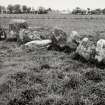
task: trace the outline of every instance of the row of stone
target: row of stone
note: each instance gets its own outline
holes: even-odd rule
[[[81,36],[77,33],[79,32],[73,31],[69,34],[71,35],[68,35],[63,31],[61,29],[57,29],[58,28],[54,29],[48,30],[44,29],[42,31],[41,29],[37,31],[37,30],[28,29],[24,29],[20,30],[19,35],[19,40],[25,45],[30,47],[34,46],[34,49],[37,44],[38,48],[40,46],[48,46],[49,44],[52,45],[50,44],[56,45],[62,47],[66,45],[70,47],[74,47],[76,53],[82,57],[86,60],[88,61],[91,60],[98,60],[96,61],[100,62],[104,61],[105,57],[105,40],[103,39],[99,39],[96,43],[92,41],[88,40],[90,39],[86,37],[81,39]]]
[[[97,60],[99,62],[104,62],[105,58],[105,40],[103,39],[99,39],[96,44],[92,41],[91,41],[87,38],[83,38],[76,50],[76,54],[77,53],[81,56],[86,60],[88,61],[91,60],[95,60],[93,61]]]

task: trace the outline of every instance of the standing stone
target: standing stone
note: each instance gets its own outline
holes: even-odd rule
[[[8,38],[11,39],[18,39],[19,36],[18,36],[20,29],[28,29],[28,22],[27,24],[26,20],[20,19],[12,19],[11,21],[10,19],[9,26],[9,34]]]
[[[70,42],[75,43],[79,43],[80,41],[80,36],[78,32],[76,31],[72,31],[68,37],[67,38],[67,42],[69,43]]]
[[[60,46],[61,47],[65,45],[67,40],[67,36],[66,31],[65,33],[62,29],[56,28],[51,32],[51,39],[53,44],[56,45]]]
[[[78,54],[86,60],[88,61],[92,59],[94,59],[95,55],[95,44],[87,38],[83,38],[76,50],[77,55]]]
[[[103,39],[101,39],[97,41],[96,52],[96,54],[95,59],[99,62],[103,62],[101,61],[105,60],[105,40]]]
[[[69,45],[69,48],[73,50],[74,51],[75,51],[80,42],[80,36],[78,32],[76,31],[72,31],[70,35],[67,36],[67,43],[66,43],[68,47]]]

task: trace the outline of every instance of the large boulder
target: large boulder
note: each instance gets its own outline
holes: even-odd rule
[[[42,46],[43,47],[49,45],[52,41],[48,39],[46,40],[36,40],[28,42],[25,44],[24,45],[28,47],[35,46],[40,46],[38,47]]]
[[[96,54],[95,59],[99,62],[101,62],[105,60],[105,40],[103,39],[101,39],[97,41],[96,50]]]
[[[70,47],[72,50],[76,50],[76,49],[80,42],[80,38],[81,38],[78,32],[77,31],[73,31],[70,33],[71,34],[67,36],[67,40],[66,45]]]
[[[50,37],[52,41],[53,44],[56,45],[60,46],[61,47],[65,45],[67,41],[67,36],[66,31],[65,33],[62,29],[56,28],[54,29],[53,30],[50,35]]]
[[[22,19],[12,19],[11,21],[10,19],[9,26],[9,30],[17,31],[21,29],[22,28],[23,29],[27,29],[28,27],[28,22],[27,24],[26,20]]]
[[[63,30],[54,28],[50,29],[38,28],[39,29],[35,28],[34,29],[28,28],[30,29],[24,29],[20,30],[18,37],[18,41],[22,43],[31,42],[29,41],[38,40],[43,40],[48,39],[52,40],[52,44],[55,45],[63,46],[66,42],[67,36],[65,32]]]
[[[92,60],[94,60],[95,54],[95,46],[94,42],[91,41],[87,38],[83,38],[76,50],[76,53],[87,61]]]
[[[35,31],[28,29],[21,29],[19,32],[18,39],[17,37],[18,41],[19,42],[23,44],[34,40],[41,40],[40,35],[37,31]]]
[[[9,34],[8,39],[17,39],[20,29],[28,29],[28,22],[27,24],[26,20],[22,19],[11,19],[9,23]]]
[[[67,36],[67,41],[68,43],[71,42],[79,43],[81,38],[78,32],[76,31],[72,31],[68,37]]]
[[[33,51],[42,49],[46,49],[51,43],[51,40],[47,39],[48,40],[36,40],[28,42],[23,45],[22,44],[22,48],[26,50],[27,51]]]
[[[0,40],[5,40],[7,37],[5,29],[0,26]]]

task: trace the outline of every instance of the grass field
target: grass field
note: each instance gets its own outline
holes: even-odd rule
[[[5,15],[0,16],[0,24],[5,25],[3,26],[8,27],[8,22],[11,20],[9,19],[18,18],[26,19],[30,26],[43,26],[56,27],[60,27],[64,29],[67,33],[70,33],[70,31],[75,30],[76,30],[81,34],[93,34],[93,32],[100,31],[101,31],[105,30],[105,15],[82,15],[84,16],[80,15],[62,15],[58,14],[57,16],[57,14],[47,15],[32,15],[34,14],[29,15],[25,14],[27,15],[21,15],[23,14],[18,15],[14,14],[15,15],[7,15],[3,14]]]
[[[11,42],[1,41],[0,44],[0,105],[105,105],[105,71],[104,67],[103,69],[97,67],[93,64],[87,63],[72,59],[73,52],[68,54],[63,52],[53,51],[47,51],[46,49],[31,51],[33,52],[28,52],[25,50],[23,50],[17,46],[16,42]],[[8,26],[10,19],[15,18],[19,18],[26,19],[28,22],[30,26],[53,27],[61,27],[68,35],[73,30],[74,30],[78,31],[80,35],[91,35],[96,36],[98,31],[99,36],[100,35],[104,35],[101,37],[104,37],[105,31],[105,17],[104,15],[94,16],[84,16],[78,15],[80,16],[66,15],[58,15],[55,14],[51,15],[0,15],[0,24],[4,27],[8,28]]]

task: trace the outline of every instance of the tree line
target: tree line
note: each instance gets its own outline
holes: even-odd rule
[[[81,7],[76,7],[76,8],[72,10],[72,14],[79,15],[87,15],[85,14],[94,15],[98,15],[105,14],[105,8],[103,9],[98,8],[96,9],[91,10],[90,8],[84,9],[79,8]]]
[[[34,8],[24,5],[17,4],[15,5],[10,5],[12,4],[8,5],[7,7],[3,6],[0,5],[0,15],[1,13],[10,14],[22,14],[27,13],[42,14],[46,14],[53,11],[51,8],[47,8],[47,9],[43,7],[42,6],[38,7],[39,8],[35,10]],[[80,15],[87,15],[87,14],[91,15],[95,14],[98,15],[105,14],[105,7],[104,9],[96,8],[98,9],[93,9],[93,10],[89,8],[85,9],[81,9],[80,7],[77,7],[71,11],[71,14]]]
[[[10,5],[12,4],[8,5],[7,7],[3,6],[0,5],[0,14],[3,13],[12,14],[16,14],[29,13],[41,14],[45,14],[49,12],[50,11],[52,11],[51,8],[47,8],[47,9],[43,7],[38,7],[38,9],[36,10],[33,8],[29,7],[25,5],[22,5],[22,6],[18,4],[14,5]]]

